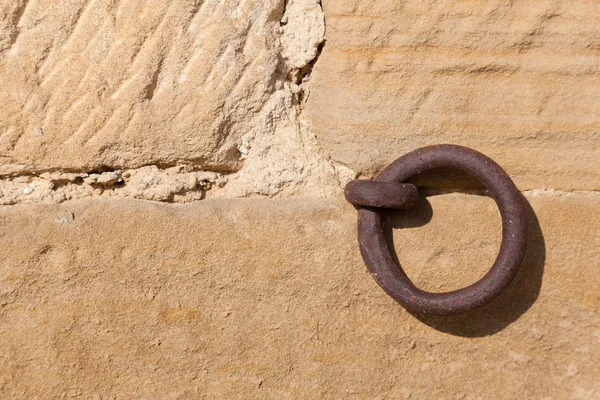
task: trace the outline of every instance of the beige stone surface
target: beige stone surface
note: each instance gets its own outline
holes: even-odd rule
[[[83,200],[54,205],[16,205],[0,209],[0,398],[15,398],[173,398],[280,398],[600,399],[600,309],[599,284],[600,198],[596,195],[564,195],[530,193],[530,233],[527,255],[517,280],[497,301],[470,315],[446,318],[417,318],[408,314],[376,285],[362,264],[356,242],[356,211],[341,199],[235,200],[209,200],[187,205],[171,205],[129,200]],[[499,217],[490,198],[471,195],[453,194],[428,197],[417,211],[389,214],[388,221],[400,261],[416,283],[431,290],[447,290],[472,282],[482,275],[493,259],[499,242]]]
[[[600,118],[600,2],[583,0],[445,1],[271,0],[0,0],[0,399],[92,398],[97,399],[305,399],[600,399]],[[358,175],[372,176],[393,159],[419,146],[447,142],[462,144],[484,152],[506,168],[528,200],[529,246],[518,278],[498,300],[468,315],[441,318],[409,315],[376,285],[361,260],[356,239],[356,210],[340,198],[343,184]],[[418,210],[387,214],[386,231],[403,267],[418,286],[431,291],[449,291],[478,280],[492,264],[500,243],[500,219],[494,204],[478,184],[458,173],[421,173],[415,184],[428,187]]]
[[[600,2],[584,0],[448,1],[425,2],[420,0],[394,1],[327,0],[323,2],[327,26],[327,42],[311,76],[311,90],[307,105],[307,115],[322,147],[336,160],[370,177],[397,157],[411,150],[428,144],[453,143],[472,147],[498,160],[505,167],[521,189],[552,188],[559,190],[600,190],[600,27]]]
[[[285,7],[284,0],[205,0],[154,1],[150,2],[89,0],[69,1],[58,6],[51,0],[4,1],[0,6],[0,174],[31,173],[50,171],[89,172],[96,170],[136,168],[146,165],[170,166],[184,163],[215,171],[238,171],[249,148],[243,139],[257,129],[263,135],[273,134],[276,123],[266,124],[265,120],[288,116],[294,94],[286,75],[296,75],[315,58],[324,34],[323,13],[317,0],[298,0]]]
[[[102,195],[160,200],[171,199],[175,195],[183,201],[203,199],[207,190],[225,185],[171,184],[173,180],[190,182],[207,171],[218,174],[217,181],[228,184],[219,197],[271,196],[329,196],[339,193],[340,183],[355,176],[349,169],[331,162],[321,151],[303,116],[304,82],[324,40],[325,23],[319,0],[225,0],[129,1],[81,0],[58,3],[52,0],[22,0],[0,2],[0,204],[51,202]],[[148,194],[127,177],[145,175],[140,178],[150,180],[158,174],[165,183],[158,188],[160,195]],[[118,174],[120,187],[86,185],[99,173]],[[158,173],[146,173],[143,168],[159,168]]]
[[[140,2],[130,1],[77,0],[60,6],[49,0],[3,1],[4,25],[0,61],[2,164],[11,164],[16,169],[93,169],[103,166],[134,167],[154,163],[172,164],[183,159],[217,169],[234,170],[240,156],[235,145],[252,119],[263,107],[276,88],[279,20],[283,9],[282,1],[208,1],[190,0]]]

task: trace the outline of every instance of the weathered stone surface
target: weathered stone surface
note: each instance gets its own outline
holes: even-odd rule
[[[0,7],[0,163],[3,171],[58,169],[92,169],[104,166],[123,168],[152,164],[173,164],[184,160],[212,169],[230,170],[239,168],[239,142],[270,97],[283,83],[277,79],[279,63],[279,24],[284,8],[284,0],[186,0],[136,1],[74,0],[58,6],[51,0],[4,1]]]
[[[78,201],[55,205],[17,205],[0,209],[0,398],[333,398],[591,399],[600,397],[600,298],[598,294],[600,255],[600,198],[596,195],[550,195],[533,193],[527,196],[540,221],[530,212],[530,245],[518,279],[500,299],[467,317],[416,319],[385,295],[367,273],[357,249],[355,210],[342,200],[211,200],[183,206],[126,200]],[[478,279],[492,262],[499,243],[499,218],[490,198],[457,194],[429,197],[418,210],[389,215],[390,226],[403,226],[393,232],[398,256],[412,279],[429,290],[450,290]]]
[[[600,155],[597,147],[600,123],[600,3],[582,1],[451,2],[326,0],[324,17],[319,0],[119,0],[0,0],[0,398],[245,398],[600,399],[600,249]],[[528,198],[540,221],[530,209],[530,246],[521,272],[507,292],[489,306],[468,315],[448,318],[417,317],[408,314],[375,284],[361,261],[356,240],[356,211],[339,197],[341,185],[358,174],[371,175],[398,156],[421,145],[443,142],[459,143],[483,151],[505,167]],[[453,290],[480,278],[493,262],[500,242],[500,220],[491,198],[453,193],[421,200],[419,210],[388,214],[387,228],[405,270],[420,287],[433,291]],[[421,174],[417,182],[438,188],[481,189],[459,174]],[[309,196],[288,200],[232,200],[225,197]],[[131,199],[192,203],[184,206]],[[328,40],[321,58],[326,24]]]
[[[187,174],[209,170],[220,174],[219,181],[228,183],[220,197],[271,196],[329,196],[340,193],[340,182],[353,178],[353,172],[323,156],[302,115],[303,83],[325,37],[324,15],[318,0],[220,0],[134,1],[76,0],[57,4],[49,0],[23,0],[0,3],[0,204],[27,203],[34,201],[54,202],[98,194],[70,178],[106,172],[122,175],[138,175],[138,170],[152,165],[170,182],[174,166]],[[187,201],[204,197],[205,185],[186,185],[178,196]],[[176,184],[159,188],[160,196],[137,193],[134,198],[171,198]],[[137,190],[128,179],[123,179],[120,190],[108,192],[125,198]],[[35,197],[17,190],[25,183],[36,187]],[[60,193],[53,192],[53,180],[62,180]],[[52,173],[52,180],[38,175]],[[189,181],[189,175],[174,179]]]
[[[504,165],[521,189],[552,188],[559,190],[600,190],[600,38],[600,2],[577,0],[455,2],[327,0],[323,3],[327,26],[327,43],[313,71],[307,113],[320,143],[337,160],[365,175],[372,175],[398,156],[424,145],[442,143],[462,144],[484,152]]]

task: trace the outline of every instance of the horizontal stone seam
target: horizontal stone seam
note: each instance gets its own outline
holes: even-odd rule
[[[70,200],[89,198],[130,198],[170,203],[183,203],[204,199],[208,191],[216,187],[221,188],[227,183],[229,173],[205,170],[189,165],[182,165],[169,167],[156,165],[148,165],[135,169],[112,169],[83,172],[59,171],[23,174],[8,178],[0,178],[0,205],[27,204],[57,204]]]
[[[223,184],[218,182],[219,177],[191,178],[196,180],[191,188],[180,189],[176,183],[169,182],[165,184],[169,189],[157,192],[131,189],[129,192],[127,186],[118,181],[106,183],[102,183],[102,177],[90,175],[90,178],[82,178],[77,183],[71,182],[61,185],[63,192],[56,192],[53,187],[45,188],[45,191],[32,188],[30,184],[19,182],[16,189],[20,193],[12,198],[4,194],[7,190],[8,183],[0,180],[0,207],[7,207],[20,204],[59,204],[77,200],[92,199],[136,200],[158,203],[170,203],[189,204],[204,200],[209,197],[208,192],[219,191],[218,187]],[[523,191],[522,194],[527,198],[543,197],[548,198],[585,198],[600,199],[600,191],[561,191],[549,189]],[[425,190],[424,195],[429,196],[454,194],[488,196],[487,190]],[[290,196],[288,197],[276,197],[280,200],[311,199],[305,196]],[[222,200],[241,199],[250,197],[217,197]],[[250,196],[251,198],[269,200],[270,196]],[[85,185],[89,190],[87,192],[76,191]],[[314,197],[315,200],[323,200],[323,197]],[[177,174],[170,176],[177,180]],[[329,196],[330,200],[337,196]],[[180,174],[187,179],[186,174]]]

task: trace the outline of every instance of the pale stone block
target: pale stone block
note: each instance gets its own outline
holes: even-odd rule
[[[149,164],[168,165],[184,162],[215,170],[230,171],[240,168],[238,145],[242,136],[249,131],[255,117],[282,83],[278,80],[280,20],[284,10],[284,0],[167,0],[139,1],[73,0],[62,2],[51,0],[19,0],[0,3],[0,156],[1,172],[40,171],[61,169],[90,171],[96,168],[134,168]]]

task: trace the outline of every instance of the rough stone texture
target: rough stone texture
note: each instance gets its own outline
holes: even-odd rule
[[[149,2],[88,0],[70,1],[68,5],[57,7],[49,0],[21,0],[3,3],[4,24],[0,61],[1,124],[3,164],[16,164],[15,169],[37,169],[64,168],[91,169],[103,166],[135,167],[152,163],[174,163],[180,160],[190,160],[213,168],[235,169],[239,154],[235,145],[253,118],[263,107],[276,88],[279,20],[284,9],[281,0],[217,1],[186,0]]]
[[[428,144],[455,143],[475,148],[498,160],[505,167],[521,189],[552,188],[559,190],[600,190],[600,33],[600,2],[583,0],[449,1],[390,1],[328,0],[323,2],[327,25],[327,43],[313,71],[307,114],[320,143],[336,160],[367,176],[373,175],[389,162],[408,151]]]
[[[0,0],[0,398],[192,399],[219,398],[600,399],[600,162],[600,3],[596,1],[391,1],[325,0],[322,12],[320,0]],[[341,185],[358,174],[369,176],[400,155],[424,144],[452,142],[480,149],[506,168],[530,203],[530,245],[518,279],[496,302],[470,314],[445,319],[411,316],[384,293],[366,272],[356,244],[356,211],[341,199]],[[421,199],[419,210],[388,214],[386,226],[405,270],[420,287],[433,291],[449,291],[479,279],[493,262],[500,240],[500,217],[478,184],[458,173],[423,173],[413,182],[432,194],[455,189],[469,194],[444,194]],[[227,199],[228,197],[309,197],[283,200]]]
[[[115,171],[100,173],[44,173],[37,177],[22,176],[7,180],[0,186],[0,205],[43,203],[59,203],[70,200],[93,197],[112,198],[132,198],[156,201],[185,203],[204,199],[208,191],[214,187],[222,187],[227,181],[218,173],[189,170],[183,166],[160,169],[155,166],[147,166],[137,169],[122,171]]]
[[[284,34],[282,38],[283,52],[283,56],[289,69],[301,74],[295,76],[296,80],[302,78],[303,69],[311,63],[318,56],[318,45],[324,41],[325,35],[325,22],[320,0],[286,0],[286,12],[281,22],[284,27]]]
[[[24,398],[288,398],[595,399],[600,398],[600,298],[598,294],[600,255],[600,197],[538,193],[527,196],[538,218],[530,211],[529,251],[517,280],[500,299],[471,315],[448,318],[414,318],[383,293],[366,271],[356,247],[356,211],[342,200],[211,200],[182,206],[127,200],[84,200],[55,205],[19,205],[0,208],[0,398]],[[493,259],[499,242],[499,217],[490,198],[457,194],[429,197],[417,211],[389,215],[390,226],[404,226],[393,234],[400,261],[417,283],[430,290],[447,290],[473,281],[482,275]]]
[[[57,202],[86,195],[98,195],[98,191],[81,189],[73,179],[108,171],[123,176],[137,174],[143,166],[156,166],[165,175],[172,174],[175,166],[185,173],[209,170],[220,174],[217,180],[229,183],[220,197],[295,195],[329,196],[339,193],[340,183],[354,177],[353,171],[326,160],[302,116],[303,83],[324,39],[324,17],[319,0],[231,0],[123,1],[89,0],[70,1],[57,6],[50,0],[20,0],[0,3],[0,178],[0,204],[28,203],[34,201]],[[200,184],[185,188],[185,201],[202,198],[207,188]],[[24,183],[37,185],[36,196],[14,191]],[[136,188],[110,192],[126,198]],[[61,193],[53,192],[55,179],[63,182]],[[168,184],[160,191],[173,192]],[[52,180],[38,175],[52,173]],[[11,178],[26,176],[15,182]],[[122,185],[131,185],[126,178]],[[167,193],[162,199],[173,198]]]

